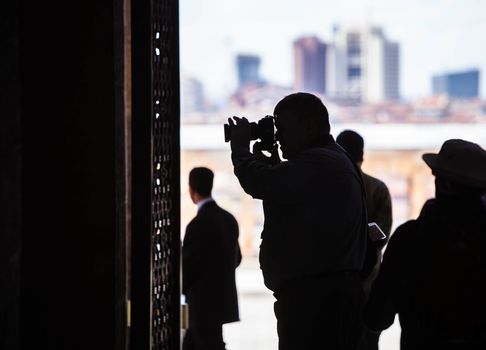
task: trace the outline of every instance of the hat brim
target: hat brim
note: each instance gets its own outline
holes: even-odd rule
[[[426,153],[422,155],[422,158],[427,165],[433,170],[437,169],[437,162],[438,154],[432,153]]]
[[[432,153],[426,153],[422,155],[422,158],[427,165],[431,168],[434,176],[440,175],[448,179],[458,183],[474,187],[480,189],[486,189],[486,180],[472,177],[468,174],[460,173],[439,167],[438,168],[437,162],[438,158],[438,154]]]

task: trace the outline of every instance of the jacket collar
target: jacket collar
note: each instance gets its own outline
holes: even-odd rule
[[[212,203],[215,203],[214,199],[211,197],[207,197],[209,198],[206,198],[197,203],[198,211],[199,212],[202,208],[207,206],[208,205]]]

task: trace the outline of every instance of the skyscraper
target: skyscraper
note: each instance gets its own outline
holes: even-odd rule
[[[359,99],[364,102],[378,102],[399,99],[399,44],[386,39],[382,29],[374,26],[354,27],[347,27],[335,26],[334,31],[334,41],[329,53],[329,92],[334,97]]]
[[[474,98],[479,96],[479,78],[480,74],[479,70],[470,70],[468,71],[449,73],[434,76],[432,80],[433,90],[433,94],[446,94],[451,97],[462,98]]]
[[[325,93],[326,91],[326,59],[327,45],[315,37],[303,37],[296,40],[293,45],[294,49],[295,76],[294,89],[298,91],[303,91]]]
[[[259,69],[261,60],[259,56],[253,55],[249,55],[241,54],[237,56],[238,87],[241,88],[249,84],[260,84],[261,80],[259,74]]]
[[[384,91],[384,98],[388,100],[397,100],[400,98],[399,87],[399,68],[400,57],[399,59],[400,51],[399,44],[395,42],[386,41],[384,45]]]

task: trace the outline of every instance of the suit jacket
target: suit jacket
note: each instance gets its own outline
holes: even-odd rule
[[[231,214],[218,206],[213,200],[200,207],[197,215],[187,226],[183,244],[183,292],[186,296],[189,307],[189,325],[202,324],[223,324],[239,320],[238,304],[235,277],[235,270],[241,261],[241,254],[238,242],[239,231],[237,222]]]
[[[388,238],[390,234],[392,223],[392,206],[391,197],[388,189],[384,182],[365,173],[362,173],[365,190],[367,198],[367,206],[368,222],[376,222],[384,232]]]
[[[364,285],[365,293],[368,294],[371,286],[378,273],[382,255],[381,251],[389,238],[392,224],[392,206],[391,197],[388,189],[384,182],[363,172],[362,171],[363,182],[366,194],[368,222],[376,222],[383,231],[387,238],[381,242],[373,242],[369,239],[367,246],[362,274],[364,281]]]

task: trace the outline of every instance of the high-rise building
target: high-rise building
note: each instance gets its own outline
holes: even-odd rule
[[[479,82],[480,74],[479,70],[470,70],[461,72],[447,73],[440,75],[433,76],[432,82],[434,94],[446,94],[451,97],[462,98],[475,98],[479,96]]]
[[[325,93],[326,91],[326,65],[327,45],[316,37],[303,37],[296,40],[293,45],[294,49],[295,78],[294,85],[294,89],[298,91],[303,91]]]
[[[259,74],[259,69],[261,61],[259,56],[253,55],[249,55],[241,54],[236,57],[237,62],[238,82],[238,87],[241,88],[246,85],[253,84],[260,84],[261,80]]]
[[[400,48],[398,43],[394,42],[386,41],[384,48],[384,89],[383,91],[385,99],[390,100],[397,100],[400,98],[399,87],[399,76]]]
[[[387,40],[382,29],[374,26],[354,27],[347,27],[335,26],[334,31],[334,41],[329,51],[328,77],[329,95],[339,98],[347,98],[358,99],[364,102],[377,102],[399,99],[399,62],[399,44]]]

